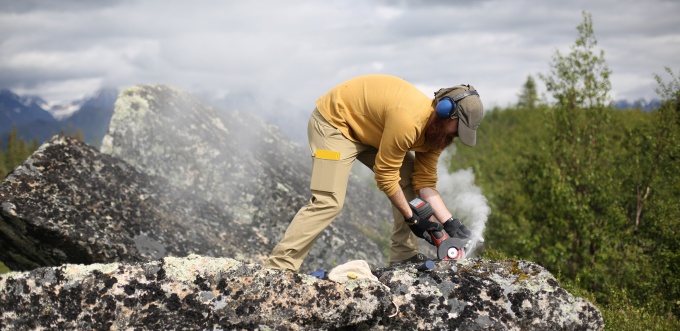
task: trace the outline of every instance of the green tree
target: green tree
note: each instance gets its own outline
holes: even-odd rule
[[[24,160],[25,147],[25,143],[19,138],[18,133],[16,126],[13,126],[8,137],[7,148],[7,153],[6,151],[7,159],[7,166],[10,170],[15,168],[18,165]]]
[[[84,134],[82,130],[78,129],[74,132],[73,133],[72,128],[68,127],[67,131],[61,130],[60,131],[59,135],[64,136],[71,137],[76,139],[82,142],[85,142],[85,139]]]
[[[557,50],[550,65],[551,70],[549,75],[540,74],[541,79],[545,81],[547,90],[551,93],[561,107],[565,109],[592,108],[598,108],[607,104],[609,99],[608,94],[611,88],[609,77],[611,73],[604,58],[604,50],[600,50],[599,56],[595,54],[594,49],[597,43],[594,33],[592,21],[592,15],[584,11],[583,16],[584,20],[577,28],[579,34],[570,52],[566,57]]]
[[[9,171],[8,170],[5,153],[3,150],[4,150],[4,145],[1,139],[0,142],[0,179],[4,178]]]
[[[40,145],[37,139],[33,139],[28,147],[28,156],[38,149]]]
[[[669,68],[665,68],[672,80],[666,84],[659,75],[654,75],[660,87],[656,90],[663,100],[661,107],[653,115],[654,121],[647,127],[636,127],[629,131],[623,150],[627,152],[621,163],[629,164],[625,183],[629,190],[626,201],[627,212],[629,223],[632,228],[634,242],[649,256],[652,263],[651,270],[646,276],[646,280],[634,293],[639,302],[659,301],[653,294],[661,295],[667,304],[659,310],[673,309],[675,316],[680,315],[680,305],[677,301],[680,296],[680,247],[678,240],[680,229],[680,207],[676,201],[680,190],[680,180],[677,175],[680,171],[680,81]]]
[[[11,171],[25,161],[38,147],[38,141],[35,139],[28,143],[19,136],[17,128],[13,127],[8,136],[8,139],[6,151],[4,155],[4,164],[5,174]]]
[[[538,95],[536,83],[533,77],[530,74],[527,79],[522,88],[522,92],[518,96],[518,102],[517,107],[520,108],[535,109],[537,105],[538,99]]]
[[[620,218],[621,211],[611,204],[610,194],[617,186],[611,175],[607,146],[608,138],[605,128],[609,121],[610,112],[606,108],[610,86],[609,77],[610,73],[601,50],[599,57],[595,55],[594,48],[597,44],[592,25],[592,16],[583,11],[584,20],[577,28],[579,34],[569,54],[563,56],[558,50],[550,63],[551,71],[549,75],[540,75],[556,102],[551,111],[552,118],[547,124],[553,137],[541,146],[544,151],[528,157],[531,161],[526,170],[525,190],[532,201],[541,201],[541,206],[532,212],[530,217],[535,223],[533,234],[541,240],[540,246],[532,248],[540,261],[573,279],[586,276],[587,285],[592,289],[600,284],[596,277],[583,270],[593,270],[599,260],[606,257],[600,253],[607,236],[603,231],[604,223],[613,218]]]

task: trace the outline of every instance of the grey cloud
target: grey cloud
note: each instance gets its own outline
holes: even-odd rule
[[[45,0],[0,0],[0,12],[5,12],[24,13],[34,11],[85,11],[93,9],[113,7],[124,1],[122,0],[61,0],[57,1]]]
[[[593,14],[596,35],[614,73],[614,89],[621,95],[636,97],[633,85],[669,65],[677,64],[678,32],[676,17],[680,15],[680,5],[672,1],[655,0],[641,3],[630,0],[550,2],[534,0],[510,1],[487,0],[470,2],[450,1],[261,1],[12,1],[0,0],[0,42],[0,67],[3,71],[0,88],[29,87],[39,95],[42,83],[97,78],[102,82],[120,87],[141,83],[168,83],[207,95],[250,93],[266,95],[268,99],[283,99],[291,105],[285,111],[305,110],[328,88],[355,75],[377,72],[396,74],[423,86],[438,87],[468,81],[485,91],[485,102],[504,105],[513,101],[527,75],[546,70],[554,50],[568,52],[576,37],[576,27],[582,20],[581,11],[585,9]],[[19,60],[31,57],[59,64],[53,67]],[[640,89],[647,93],[653,89],[646,85]],[[91,92],[74,90],[74,94]]]
[[[0,76],[0,88],[13,88],[32,89],[38,87],[44,83],[56,81],[66,81],[78,79],[88,79],[100,77],[107,74],[106,68],[98,68],[90,66],[85,66],[51,67],[47,69],[34,67],[24,67],[18,68],[6,65],[5,63],[0,63],[0,72],[3,72]],[[88,93],[92,91],[84,91],[81,93]]]

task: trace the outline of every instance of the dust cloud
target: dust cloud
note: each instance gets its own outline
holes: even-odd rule
[[[471,168],[460,170],[450,173],[446,165],[450,164],[451,153],[446,151],[441,155],[438,170],[438,182],[437,187],[447,207],[454,217],[460,219],[470,230],[472,234],[471,250],[468,252],[468,256],[474,256],[476,251],[484,241],[483,236],[487,221],[491,211],[486,198],[479,187],[474,184],[475,178],[474,174]]]

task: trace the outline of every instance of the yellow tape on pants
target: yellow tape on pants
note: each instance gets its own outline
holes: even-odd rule
[[[315,154],[315,157],[319,159],[336,160],[340,160],[340,152],[327,150],[317,150]]]

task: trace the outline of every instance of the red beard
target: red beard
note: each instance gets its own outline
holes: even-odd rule
[[[435,117],[426,127],[425,132],[425,142],[435,149],[443,149],[449,146],[453,141],[455,134],[447,134],[445,128],[447,123],[445,122],[449,119],[443,119]]]

